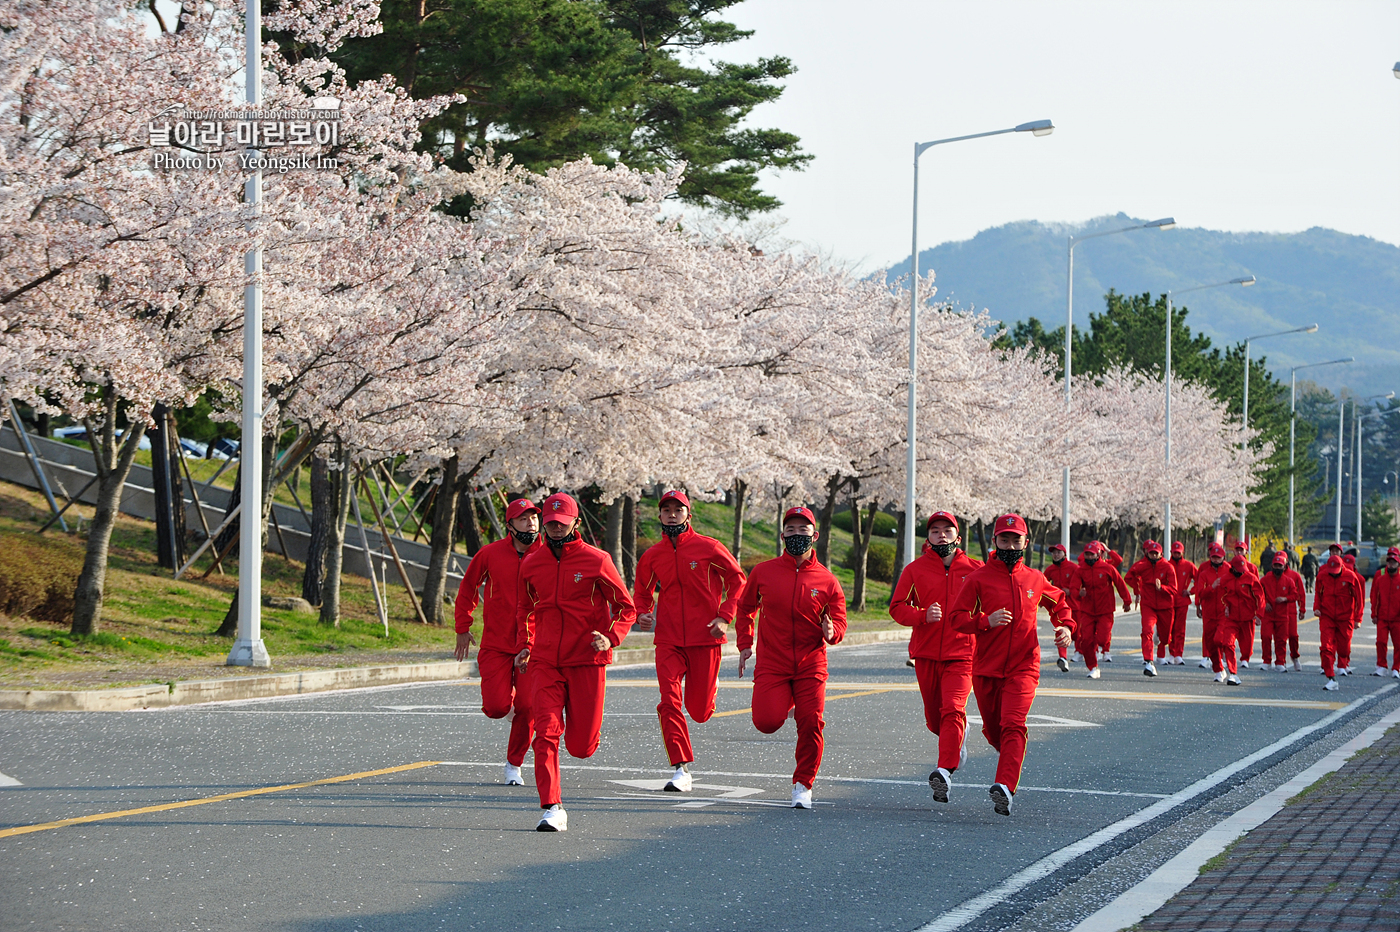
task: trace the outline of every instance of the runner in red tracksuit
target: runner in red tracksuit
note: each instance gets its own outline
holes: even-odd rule
[[[1353,638],[1355,630],[1362,626],[1364,611],[1364,603],[1366,595],[1366,582],[1364,578],[1356,569],[1356,558],[1354,554],[1349,553],[1343,555],[1344,571],[1349,573],[1354,577],[1354,581],[1362,595],[1362,604],[1356,607],[1353,618]],[[1346,645],[1347,651],[1345,656],[1339,658],[1339,672],[1344,675],[1351,675],[1350,652],[1351,643],[1349,639]]]
[[[1355,616],[1364,603],[1363,584],[1358,584],[1358,577],[1346,568],[1341,558],[1336,555],[1329,557],[1315,585],[1314,613],[1319,619],[1322,673],[1329,679],[1323,688],[1334,692],[1338,687],[1335,677],[1340,670],[1345,669],[1349,656]]]
[[[1041,651],[1037,629],[1037,612],[1042,605],[1049,610],[1057,645],[1068,645],[1075,627],[1065,593],[1050,584],[1043,574],[1025,565],[1022,560],[1028,538],[1027,526],[1022,516],[1011,514],[999,516],[994,523],[996,552],[994,559],[968,576],[951,610],[954,628],[977,636],[973,665],[973,687],[987,740],[999,755],[994,785],[988,790],[998,814],[1009,815],[1024,761],[1027,737],[1026,722],[1039,679]]]
[[[798,735],[792,797],[792,808],[811,809],[813,784],[820,767],[824,744],[824,708],[827,667],[826,647],[841,642],[847,628],[845,596],[837,578],[817,560],[811,547],[818,535],[815,518],[807,508],[789,508],[783,519],[784,555],[756,565],[742,590],[735,622],[740,653],[739,674],[743,673],[747,660],[755,654],[755,615],[760,612],[751,709],[754,726],[765,735],[777,732],[794,710]]]
[[[1384,568],[1373,576],[1371,583],[1370,603],[1372,620],[1377,630],[1377,667],[1375,675],[1384,676],[1387,666],[1388,645],[1394,644],[1394,660],[1390,675],[1400,680],[1400,548],[1390,547]]]
[[[1190,593],[1197,567],[1192,561],[1185,559],[1183,542],[1177,541],[1171,545],[1171,562],[1177,578],[1177,591],[1173,598],[1170,630],[1166,643],[1159,646],[1158,658],[1177,665],[1184,665],[1184,649],[1186,624],[1188,612],[1191,601]]]
[[[1131,567],[1125,579],[1138,590],[1141,619],[1141,640],[1144,676],[1155,677],[1157,673],[1153,660],[1156,643],[1166,644],[1169,637],[1174,598],[1177,592],[1176,575],[1170,561],[1164,560],[1162,546],[1151,539],[1143,543],[1145,556]]]
[[[904,568],[892,595],[888,613],[898,623],[912,629],[908,655],[914,660],[928,730],[938,736],[937,762],[928,779],[936,802],[948,803],[952,775],[965,758],[966,717],[965,708],[971,689],[971,673],[974,642],[972,635],[954,630],[949,613],[964,580],[983,563],[970,558],[958,547],[958,525],[956,517],[944,510],[932,513],[927,522],[927,537],[921,556]]]
[[[655,667],[661,695],[657,710],[664,743],[674,774],[663,789],[680,792],[690,791],[692,781],[687,767],[695,758],[683,707],[697,724],[707,722],[715,710],[721,651],[745,577],[735,559],[719,540],[696,533],[690,525],[690,502],[683,491],[671,490],[658,501],[663,539],[645,551],[637,563],[634,596],[640,630],[655,630]],[[659,588],[659,596],[653,613],[653,592]]]
[[[1261,577],[1265,600],[1260,634],[1261,638],[1263,669],[1268,669],[1271,663],[1278,672],[1286,671],[1287,647],[1291,640],[1295,662],[1298,657],[1298,620],[1304,609],[1305,599],[1300,577],[1287,566],[1288,560],[1286,552],[1280,551],[1275,554],[1270,572]]]
[[[606,681],[606,665],[612,662],[612,649],[622,643],[636,619],[634,605],[609,554],[582,541],[578,535],[579,517],[578,505],[567,493],[555,493],[543,503],[546,547],[532,553],[521,562],[517,609],[520,650],[516,663],[526,665],[532,680],[535,723],[535,776],[541,807],[546,813],[537,826],[538,831],[566,831],[567,817],[561,803],[559,772],[559,746],[561,735],[570,754],[578,759],[592,756],[600,741]]]
[[[1077,626],[1081,619],[1077,596],[1079,585],[1077,573],[1080,564],[1067,559],[1067,550],[1063,545],[1054,544],[1049,549],[1053,563],[1043,571],[1050,583],[1065,593]],[[1057,646],[1058,657],[1057,666],[1063,672],[1068,672],[1068,647]]]
[[[1223,586],[1230,577],[1230,567],[1224,562],[1225,550],[1221,544],[1213,542],[1208,546],[1208,561],[1197,568],[1192,591],[1196,604],[1197,615],[1203,622],[1201,667],[1212,669],[1216,675],[1216,682],[1225,682],[1225,668],[1217,638],[1220,623],[1224,617]]]
[[[1114,589],[1119,594],[1125,612],[1131,608],[1131,594],[1121,575],[1101,555],[1106,548],[1095,540],[1087,546],[1081,557],[1082,564],[1075,574],[1080,587],[1077,598],[1081,617],[1076,623],[1076,647],[1084,659],[1088,678],[1099,679],[1098,650],[1103,647],[1105,660],[1112,661],[1107,649],[1114,618]]]
[[[1236,622],[1234,626],[1234,632],[1239,649],[1240,666],[1247,669],[1253,658],[1253,654],[1257,619],[1251,619],[1245,622]],[[1243,558],[1245,571],[1256,579],[1260,577],[1259,569],[1251,561],[1249,556],[1248,547],[1245,543],[1237,542],[1234,547],[1235,555]]]
[[[1247,625],[1252,628],[1254,620],[1264,607],[1264,592],[1261,581],[1246,569],[1248,562],[1243,556],[1235,556],[1229,566],[1229,575],[1222,584],[1223,617],[1217,627],[1216,637],[1222,659],[1227,669],[1226,684],[1234,686],[1241,685],[1237,672],[1234,644],[1239,629]]]
[[[507,785],[524,785],[520,769],[533,735],[533,720],[530,706],[531,690],[528,673],[514,663],[520,648],[516,618],[518,576],[523,557],[545,546],[539,539],[539,509],[530,499],[518,498],[508,504],[505,518],[511,535],[482,547],[470,560],[453,607],[457,637],[455,657],[463,661],[472,642],[473,613],[482,592],[482,639],[476,657],[481,681],[482,711],[488,718],[497,719],[512,715],[504,780]]]

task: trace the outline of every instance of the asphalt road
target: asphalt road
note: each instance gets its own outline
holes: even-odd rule
[[[935,753],[902,643],[833,650],[824,760],[813,811],[789,810],[794,730],[761,736],[748,718],[749,688],[725,665],[715,719],[693,728],[696,788],[687,798],[658,792],[668,769],[655,717],[656,689],[650,667],[612,670],[602,746],[590,761],[563,760],[568,833],[537,834],[538,804],[533,788],[500,784],[507,725],[482,717],[475,683],[439,683],[156,711],[121,713],[0,713],[0,772],[19,784],[0,787],[0,929],[93,930],[627,929],[642,930],[918,929],[931,922],[955,927],[949,911],[981,895],[992,902],[967,927],[995,927],[1017,900],[996,893],[1029,867],[1390,684],[1364,675],[1344,680],[1341,693],[1323,693],[1314,648],[1305,647],[1306,673],[1245,672],[1242,688],[1219,686],[1192,663],[1146,679],[1129,649],[1137,640],[1135,615],[1116,630],[1115,659],[1098,682],[1047,667],[1032,713],[1028,758],[1011,818],[996,816],[987,793],[996,758],[974,725],[950,805],[933,804],[926,781]],[[152,810],[14,835],[6,829],[148,807]],[[419,764],[424,766],[310,786],[276,788]],[[235,798],[172,809],[171,804],[251,791]],[[1369,671],[1366,627],[1354,653]]]

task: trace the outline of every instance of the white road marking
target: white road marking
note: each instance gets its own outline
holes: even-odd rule
[[[788,809],[792,808],[791,803],[766,800],[719,798],[705,800],[693,800],[692,802],[707,802],[711,804],[721,802],[742,805],[757,806]],[[597,800],[634,802],[640,800],[664,801],[651,794],[630,794],[628,795],[592,797]],[[820,806],[835,806],[830,802],[817,800],[813,804]],[[701,808],[694,806],[682,806],[678,805],[671,808]]]
[[[1059,727],[1082,728],[1102,727],[1101,724],[1084,721],[1037,714],[1027,714],[1027,727]],[[967,715],[967,723],[982,725],[983,721],[982,717],[975,715]]]
[[[1207,830],[1202,836],[1143,880],[1077,925],[1072,932],[1113,932],[1134,925],[1157,910],[1199,876],[1200,868],[1241,836],[1262,824],[1283,808],[1287,800],[1339,768],[1356,753],[1374,743],[1392,726],[1400,722],[1400,710],[1395,710],[1309,768],[1263,797]]]
[[[1218,785],[1241,771],[1339,720],[1350,712],[1396,688],[1395,684],[1389,684],[1243,758],[1237,760],[1164,799],[1054,852],[1014,874],[993,888],[944,913],[921,928],[917,932],[954,932],[1023,889],[1084,854],[1093,850],[1136,827],[1145,824]]]
[[[693,783],[693,789],[702,790],[721,791],[713,794],[721,798],[742,798],[763,793],[762,789],[755,788]],[[669,779],[646,779],[642,780],[612,780],[608,782],[636,789],[649,790],[655,792],[662,792]]]
[[[23,784],[18,780],[0,772],[0,787],[9,786],[22,786]]]

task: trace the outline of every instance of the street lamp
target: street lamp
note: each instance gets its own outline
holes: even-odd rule
[[[1354,432],[1357,446],[1355,463],[1356,477],[1356,540],[1359,544],[1362,539],[1362,482],[1363,478],[1362,463],[1361,422],[1371,418],[1379,418],[1383,416],[1400,410],[1400,408],[1392,408],[1387,410],[1372,412],[1357,418],[1354,423]],[[1374,397],[1389,399],[1394,398],[1396,392],[1392,391],[1384,395]]]
[[[916,483],[916,418],[918,275],[918,176],[919,158],[925,150],[938,145],[1004,134],[1028,132],[1037,137],[1052,134],[1055,128],[1051,120],[1045,119],[1020,124],[1011,128],[914,144],[911,264],[910,341],[907,440],[906,513],[904,543],[905,560],[910,563],[914,559]]]
[[[1315,333],[1319,326],[1315,323],[1311,325],[1249,337],[1245,339],[1243,400],[1242,409],[1242,425],[1247,433],[1248,427],[1248,414],[1250,371],[1250,344],[1256,340],[1295,333]],[[1247,504],[1241,500],[1238,541],[1246,541],[1246,526]],[[1247,439],[1242,439],[1242,454],[1247,454]]]
[[[1393,73],[1396,78],[1400,80],[1400,62],[1397,62],[1393,68]]]
[[[1392,493],[1394,497],[1400,498],[1400,472],[1392,471],[1387,471],[1383,477],[1383,484],[1388,487],[1390,486],[1389,477],[1393,475],[1397,477],[1397,488],[1395,493]]]
[[[1294,474],[1296,423],[1296,372],[1302,369],[1354,362],[1354,357],[1291,367],[1290,372],[1290,449],[1288,541],[1291,546],[1296,544],[1294,520],[1295,502],[1295,478]]]
[[[1146,229],[1170,229],[1176,226],[1175,218],[1167,217],[1145,223],[1107,231],[1068,237],[1067,309],[1066,316],[1064,361],[1064,378],[1067,415],[1070,411],[1072,388],[1073,271],[1074,263],[1074,247],[1084,240]],[[1068,554],[1070,546],[1070,467],[1067,463],[1063,469],[1062,478],[1062,504],[1061,543]]]
[[[1183,294],[1188,292],[1231,285],[1250,286],[1257,282],[1253,274],[1226,281],[1195,286],[1167,292],[1164,379],[1165,405],[1165,480],[1167,492],[1164,502],[1163,549],[1170,555],[1172,521],[1171,516],[1170,475],[1171,469],[1172,335],[1173,303],[1174,294]]]

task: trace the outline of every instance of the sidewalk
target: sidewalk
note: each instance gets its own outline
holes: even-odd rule
[[[1278,812],[1202,868],[1200,876],[1137,927],[1142,932],[1290,932],[1368,932],[1400,929],[1400,726],[1396,726],[1337,770],[1293,798]]]

